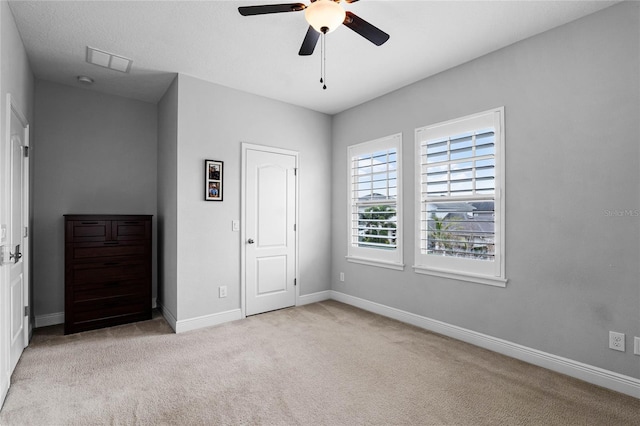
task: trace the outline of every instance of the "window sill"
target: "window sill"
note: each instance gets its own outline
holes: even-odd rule
[[[361,258],[350,256],[346,256],[346,260],[349,262],[367,265],[370,266],[379,267],[388,269],[399,270],[401,271],[404,270],[405,265],[401,263],[389,262],[377,260]]]
[[[479,275],[457,271],[453,271],[430,268],[420,265],[413,265],[414,272],[421,274],[429,275],[452,279],[493,286],[498,287],[506,287],[507,279],[498,277]]]

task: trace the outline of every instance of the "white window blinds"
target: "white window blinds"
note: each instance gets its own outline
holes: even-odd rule
[[[375,140],[348,147],[349,171],[349,225],[348,260],[356,262],[395,268],[401,266],[402,259],[401,238],[401,134]]]
[[[414,269],[418,272],[463,279],[474,280],[497,285],[504,285],[504,199],[502,195],[504,162],[503,107],[489,111],[416,129],[416,223],[417,227]]]
[[[363,247],[386,249],[395,249],[397,245],[396,233],[397,229],[397,153],[395,147],[386,150],[358,155],[352,158],[352,179],[354,183],[352,191],[352,215],[351,228],[352,244]]]
[[[495,254],[495,223],[494,219],[495,169],[495,129],[489,128],[443,138],[427,139],[421,142],[422,186],[422,212],[423,222],[420,227],[425,229],[421,243],[422,253],[469,258],[493,261]]]

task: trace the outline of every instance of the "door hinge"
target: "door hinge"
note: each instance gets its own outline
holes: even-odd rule
[[[294,232],[297,231],[297,225],[295,224],[294,223],[293,228]]]
[[[29,157],[29,146],[25,146],[23,147],[24,149],[24,157]]]
[[[28,236],[28,227],[25,227],[24,230],[24,238],[27,238]]]
[[[294,278],[294,286],[297,286],[297,280],[298,279]]]
[[[297,176],[297,168],[294,168],[294,175]]]
[[[30,316],[30,306],[25,306],[24,311],[24,316]]]

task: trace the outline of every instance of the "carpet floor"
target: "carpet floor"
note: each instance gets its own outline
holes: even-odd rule
[[[0,414],[1,425],[485,425],[640,425],[640,400],[602,388],[461,342],[333,301],[329,301],[262,314],[234,322],[175,335],[160,315],[149,321],[65,336],[60,325],[36,330],[12,377],[12,385]]]

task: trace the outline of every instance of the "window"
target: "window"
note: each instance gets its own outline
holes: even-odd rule
[[[446,122],[416,129],[417,170],[416,177],[416,214],[417,228],[414,271],[429,274],[499,286],[506,286],[504,262],[504,158],[503,107],[493,110]]]
[[[403,269],[402,258],[401,196],[402,192],[401,179],[401,133],[387,137],[348,147],[349,171],[349,236],[347,261],[395,269]]]

